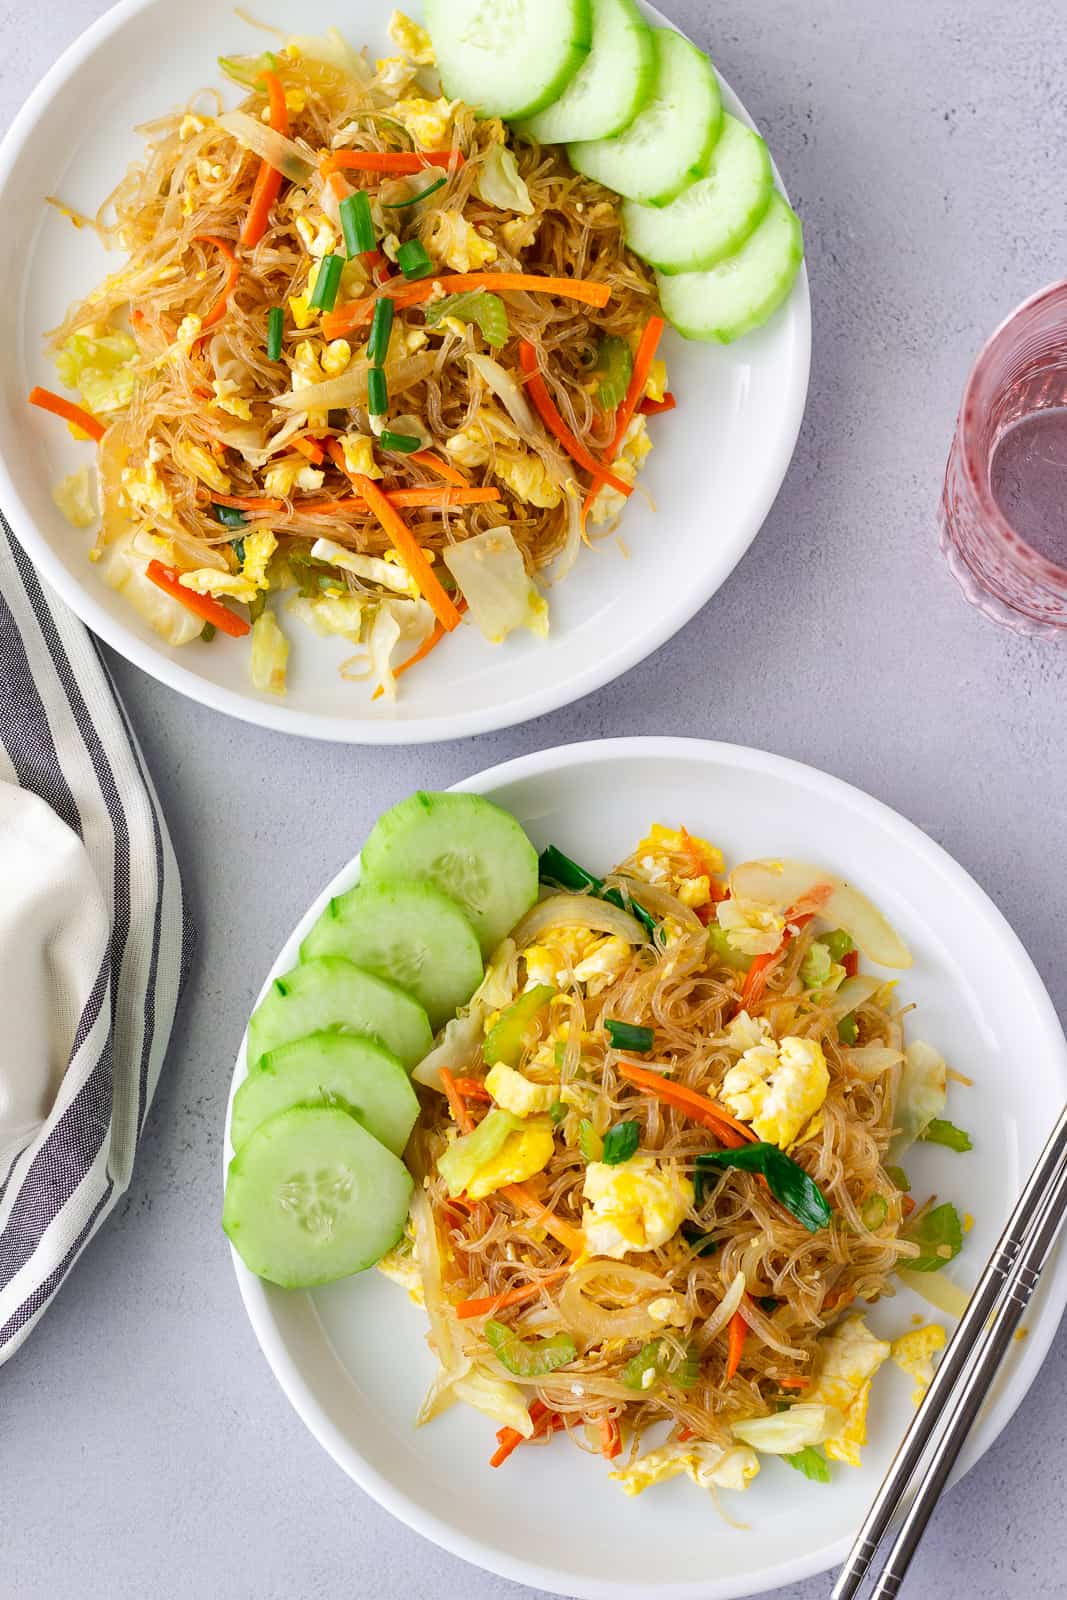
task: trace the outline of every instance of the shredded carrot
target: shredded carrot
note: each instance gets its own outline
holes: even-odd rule
[[[770,970],[778,964],[793,936],[792,928],[800,929],[812,919],[813,912],[796,916],[789,912],[786,918],[787,927],[779,945],[775,951],[755,956],[745,977],[737,1010],[750,1010],[762,997]]]
[[[567,1248],[574,1255],[580,1255],[584,1249],[584,1236],[581,1230],[559,1216],[549,1208],[524,1184],[508,1184],[497,1191],[522,1210]]]
[[[211,491],[210,498],[212,502],[237,509],[265,512],[280,511],[284,509],[285,501],[278,499],[255,497],[229,496]]]
[[[195,614],[232,637],[240,637],[250,633],[250,625],[212,597],[199,594],[181,584],[177,570],[166,567],[157,560],[151,560],[146,567],[146,576],[162,590]]]
[[[431,451],[426,450],[412,453],[408,458],[410,462],[418,464],[435,473],[449,484],[461,487],[468,486],[468,481],[456,467]]]
[[[353,482],[384,529],[410,575],[444,629],[450,632],[459,625],[461,614],[433,571],[416,539],[391,503],[372,480],[361,474],[354,474]]]
[[[621,1430],[617,1417],[603,1418],[600,1424],[600,1430],[602,1442],[601,1453],[607,1460],[614,1460],[619,1454],[622,1447]]]
[[[455,1088],[464,1099],[474,1099],[491,1102],[493,1097],[486,1087],[483,1081],[468,1077],[454,1078]]]
[[[550,1410],[540,1400],[534,1400],[529,1407],[529,1415],[534,1424],[534,1430],[530,1438],[540,1438],[566,1427],[565,1420],[559,1414]],[[498,1467],[504,1463],[518,1445],[523,1442],[523,1435],[513,1428],[505,1427],[497,1431],[498,1449],[490,1459],[490,1466]]]
[[[99,441],[106,431],[106,425],[102,423],[92,414],[80,406],[53,392],[36,385],[28,396],[29,403],[60,417],[79,428],[87,436],[95,441]]]
[[[728,1351],[725,1377],[727,1382],[731,1380],[739,1368],[748,1332],[748,1324],[739,1308],[731,1318],[728,1327]]]
[[[688,1442],[697,1437],[696,1431],[688,1426],[683,1426],[678,1430],[677,1437],[678,1442]]]
[[[228,271],[219,295],[203,319],[201,325],[201,332],[218,323],[226,312],[229,302],[240,276],[240,264],[229,243],[216,235],[200,234],[193,238],[209,244],[217,248],[228,264]]]
[[[351,169],[392,174],[415,174],[429,167],[441,168],[460,167],[466,162],[463,155],[459,150],[407,152],[367,152],[355,150],[338,150],[324,157],[319,165],[324,174],[344,169]]]
[[[519,346],[520,367],[526,378],[525,387],[545,425],[577,464],[628,498],[632,492],[632,486],[624,480],[604,470],[589,451],[565,423],[549,393],[546,383],[539,370],[537,351],[531,341],[521,340]]]
[[[710,1129],[730,1148],[737,1148],[745,1142],[757,1142],[757,1137],[750,1128],[736,1119],[724,1108],[706,1096],[624,1059],[617,1063],[617,1071],[642,1092],[654,1095],[665,1103],[673,1106]]]
[[[440,1073],[441,1083],[447,1099],[452,1117],[464,1135],[474,1130],[474,1122],[458,1089],[453,1075],[449,1069],[442,1067]]]
[[[292,448],[305,456],[317,466],[325,461],[325,451],[322,445],[316,440],[308,436],[291,439]]]
[[[240,243],[249,248],[257,244],[267,229],[270,212],[280,192],[284,176],[267,161],[263,159],[256,178],[249,210],[240,234]],[[285,136],[289,135],[289,121],[284,88],[276,73],[266,70],[262,75],[267,88],[269,104],[269,125],[275,131]]]
[[[614,434],[602,457],[604,467],[614,460],[621,446],[624,435],[643,396],[652,362],[665,327],[664,318],[653,314],[643,329],[634,358],[631,376],[626,395],[617,412]],[[583,526],[602,483],[611,479],[601,478],[594,480],[583,505],[582,516]]]
[[[445,274],[412,282],[399,279],[383,286],[380,294],[345,303],[321,319],[321,327],[326,338],[332,340],[370,322],[373,316],[375,302],[383,294],[392,298],[397,306],[413,306],[434,297],[439,283],[445,293],[482,289],[499,292],[518,291],[547,293],[600,308],[605,306],[611,294],[610,285],[586,280],[518,273],[479,272]]]
[[[456,489],[450,485],[441,487],[419,488],[383,487],[382,492],[395,508],[418,508],[439,509],[452,506],[493,503],[500,499],[500,492],[493,487]],[[332,498],[294,502],[294,508],[301,513],[318,514],[335,512],[345,514],[367,513],[367,503],[362,497],[354,495],[338,499]]]
[[[810,1385],[811,1379],[805,1376],[799,1375],[790,1375],[777,1380],[778,1386],[783,1389],[792,1390],[802,1390],[806,1388]]]
[[[393,677],[400,676],[427,657],[446,635],[446,631],[438,621],[431,632],[419,647],[408,657],[397,665],[393,670]],[[467,602],[461,598],[456,601],[457,610],[462,614],[467,611]],[[379,686],[372,696],[372,700],[381,697],[385,691]]]
[[[645,397],[638,406],[637,410],[641,415],[653,415],[665,413],[677,408],[677,399],[671,391],[665,391],[663,399],[658,401]]]
[[[492,1296],[461,1301],[455,1307],[456,1316],[460,1319],[494,1315],[498,1310],[535,1298],[545,1286],[569,1275],[571,1268],[563,1267],[547,1274],[538,1281]]]

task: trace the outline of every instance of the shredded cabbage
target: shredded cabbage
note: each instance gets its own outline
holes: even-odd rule
[[[265,608],[253,623],[251,634],[250,675],[254,687],[279,695],[285,695],[289,643],[281,629],[272,610]]]
[[[122,595],[169,645],[176,646],[184,644],[199,636],[204,622],[184,605],[163,591],[146,576],[147,561],[137,555],[133,547],[134,533],[130,531],[117,537],[102,550],[98,569],[107,583]]]
[[[341,72],[366,81],[371,75],[364,57],[343,36],[336,27],[331,27],[321,35],[293,35],[286,40],[286,49],[292,55],[318,61],[335,68]]]
[[[58,374],[65,387],[77,389],[86,408],[95,414],[113,412],[129,404],[134,388],[134,369],[138,356],[137,345],[129,333],[112,331],[105,326],[93,324],[71,335],[60,348],[55,357]]]
[[[53,487],[53,499],[68,522],[75,528],[86,528],[96,521],[98,514],[94,501],[89,467],[84,465],[75,472],[63,478]]]
[[[515,155],[505,144],[494,144],[474,182],[474,191],[482,201],[499,209],[518,212],[523,215],[532,215],[535,210],[527,185],[519,173]]]
[[[513,631],[525,627],[543,639],[549,633],[548,604],[527,574],[522,555],[509,529],[501,527],[487,530],[446,549],[444,560],[468,604],[473,620],[490,643],[499,643]]]
[[[835,1406],[821,1404],[806,1404],[802,1402],[791,1406],[786,1411],[763,1417],[750,1419],[733,1424],[732,1431],[735,1437],[764,1453],[779,1454],[792,1454],[809,1446],[818,1445],[842,1432],[845,1426],[845,1418]]]
[[[894,1119],[897,1132],[890,1145],[889,1160],[898,1165],[900,1158],[921,1135],[930,1122],[944,1110],[947,1097],[947,1066],[941,1055],[928,1043],[918,1040],[907,1046],[894,1111]]]

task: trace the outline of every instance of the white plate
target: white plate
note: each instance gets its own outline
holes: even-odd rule
[[[618,1600],[731,1600],[808,1576],[840,1561],[911,1414],[911,1381],[888,1363],[874,1385],[863,1469],[837,1466],[831,1488],[809,1483],[785,1465],[769,1461],[748,1493],[722,1495],[731,1513],[751,1524],[751,1531],[733,1531],[688,1479],[656,1487],[634,1501],[624,1500],[600,1461],[563,1444],[517,1452],[503,1471],[489,1469],[493,1423],[461,1406],[418,1432],[411,1423],[434,1366],[423,1342],[425,1319],[400,1290],[373,1272],[310,1294],[276,1290],[250,1275],[234,1256],[241,1292],[258,1339],[284,1390],[313,1433],[352,1478],[411,1527],[460,1556],[511,1579],[563,1595]],[[949,856],[908,821],[853,788],[805,766],[745,748],[677,739],[630,739],[587,744],[528,756],[485,772],[456,787],[489,795],[521,819],[539,848],[552,841],[598,872],[624,857],[652,820],[680,823],[720,844],[730,861],[761,855],[787,854],[832,866],[869,893],[909,942],[915,966],[901,977],[901,992],[919,1005],[909,1033],[935,1042],[976,1087],[951,1089],[950,1113],[973,1133],[975,1150],[964,1156],[926,1145],[908,1155],[915,1189],[952,1199],[976,1219],[951,1276],[972,1285],[1067,1094],[1067,1046],[1047,993],[1021,944],[990,900]],[[959,1467],[963,1472],[989,1447],[1020,1402],[1048,1349],[1067,1300],[1067,1256],[1049,1267],[1039,1297]],[[296,963],[299,942],[326,903],[359,876],[354,859],[318,897],[278,957],[271,978]],[[883,1334],[903,1333],[916,1309],[933,1321],[938,1315],[906,1293],[872,1311],[871,1321]],[[233,1085],[246,1075],[242,1046]]]
[[[87,293],[118,261],[42,201],[49,192],[92,214],[143,147],[132,127],[183,103],[201,86],[219,81],[215,55],[256,49],[265,40],[215,0],[125,0],[80,37],[34,91],[0,148],[0,204],[7,243],[0,259],[0,345],[7,354],[0,383],[0,503],[38,569],[92,630],[145,671],[202,703],[262,725],[326,739],[383,744],[453,738],[508,726],[572,702],[630,668],[677,631],[718,589],[759,531],[791,460],[806,397],[810,354],[810,303],[803,270],[788,304],[767,327],[731,349],[686,343],[671,334],[664,348],[680,409],[652,425],[657,445],[641,478],[659,506],[655,515],[638,495],[628,507],[623,531],[631,559],[625,559],[613,541],[583,553],[575,571],[551,596],[554,632],[546,644],[524,635],[493,649],[467,624],[434,658],[433,670],[411,673],[396,707],[339,678],[337,668],[350,649],[293,624],[289,693],[283,701],[251,688],[246,640],[168,648],[95,573],[85,557],[92,536],[72,530],[51,501],[54,482],[89,458],[89,446],[75,444],[62,423],[26,405],[31,385],[57,386],[42,340],[75,297]],[[341,22],[349,39],[385,54],[389,0],[350,0],[342,18],[331,0],[259,0],[252,10],[264,21],[310,33]],[[724,83],[725,104],[737,116],[745,112]]]

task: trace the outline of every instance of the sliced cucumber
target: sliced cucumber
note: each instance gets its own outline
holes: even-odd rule
[[[538,863],[536,851],[519,824],[508,813],[478,795],[417,792],[379,817],[361,853],[361,871],[366,881],[426,880],[461,906],[478,935],[483,956],[489,957],[501,940],[536,901],[538,892]]]
[[[328,1031],[366,1036],[381,1042],[410,1071],[432,1047],[432,1032],[424,1009],[404,991],[338,956],[304,962],[274,981],[249,1022],[247,1060],[253,1068],[266,1053],[309,1034]]]
[[[733,253],[746,241],[766,212],[774,189],[770,155],[762,138],[733,117],[725,114],[706,177],[694,181],[667,207],[646,206],[633,201],[624,202],[622,213],[626,242],[634,252],[666,274],[706,270]]]
[[[718,83],[710,60],[681,35],[669,29],[652,30],[656,52],[656,78],[651,101],[624,132],[614,138],[568,144],[568,156],[575,170],[628,198],[653,205],[666,205],[706,169],[721,126],[722,110]]]
[[[687,338],[728,343],[764,323],[788,296],[803,257],[801,222],[778,192],[774,193],[763,219],[739,251],[706,272],[693,272],[674,276],[658,275],[660,302],[666,318]]]
[[[372,1266],[398,1241],[404,1229],[413,1182],[405,1166],[344,1110],[301,1106],[283,1112],[259,1126],[230,1162],[223,1211],[223,1228],[250,1271],[285,1288],[304,1288],[333,1281]]]
[[[380,882],[361,884],[331,902],[300,948],[303,961],[326,955],[343,955],[368,971],[407,990],[425,1010],[435,1030],[452,1017],[480,983],[483,971],[478,938],[458,904],[427,883]]]
[[[419,1113],[418,1100],[404,1067],[397,1057],[371,1039],[322,1031],[279,1047],[263,1057],[237,1090],[232,1109],[231,1138],[235,1151],[240,1149],[257,1127],[274,1115],[298,1105],[334,1105],[352,1115],[375,1138],[400,1157]]]
[[[596,139],[617,135],[630,125],[652,95],[655,78],[655,53],[652,33],[633,0],[592,0],[592,46],[590,54],[559,98],[521,126],[520,131],[545,144]]]
[[[449,98],[461,98],[484,116],[511,118],[530,117],[556,99],[569,84],[589,52],[592,35],[591,0],[426,0],[425,22],[432,39],[443,86]]]

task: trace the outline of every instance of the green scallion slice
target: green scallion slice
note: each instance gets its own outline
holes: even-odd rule
[[[213,502],[212,509],[219,523],[226,527],[233,528],[243,528],[246,523],[246,517],[239,509]]]
[[[217,630],[215,624],[209,622],[205,622],[201,630],[200,637],[203,642],[211,642],[216,635]]]
[[[348,258],[376,250],[377,242],[372,216],[369,197],[365,190],[357,190],[345,197],[339,205],[339,212]]]
[[[383,296],[376,300],[367,351],[368,358],[376,368],[384,365],[390,341],[394,317],[394,303],[388,296]]]
[[[444,177],[440,177],[417,194],[398,202],[382,203],[382,209],[399,209],[411,206],[428,197],[444,186],[448,180]]]
[[[284,320],[284,312],[282,306],[272,306],[268,312],[267,325],[266,351],[267,359],[271,361],[278,361],[281,355]]]
[[[422,448],[422,441],[416,436],[401,433],[397,433],[384,428],[378,438],[382,449],[404,454],[414,453]]]
[[[381,368],[373,367],[367,372],[368,400],[368,410],[371,415],[379,416],[387,414],[389,404],[388,395],[388,386],[385,372]]]
[[[640,1054],[652,1052],[654,1043],[654,1034],[652,1029],[627,1023],[613,1019],[606,1019],[604,1026],[614,1048]]]
[[[337,295],[344,264],[344,258],[337,254],[331,254],[322,258],[317,276],[314,290],[309,303],[311,307],[328,312],[332,311]]]
[[[410,281],[420,279],[432,273],[434,269],[430,256],[419,240],[409,240],[400,246],[397,256],[397,262],[405,278]]]

